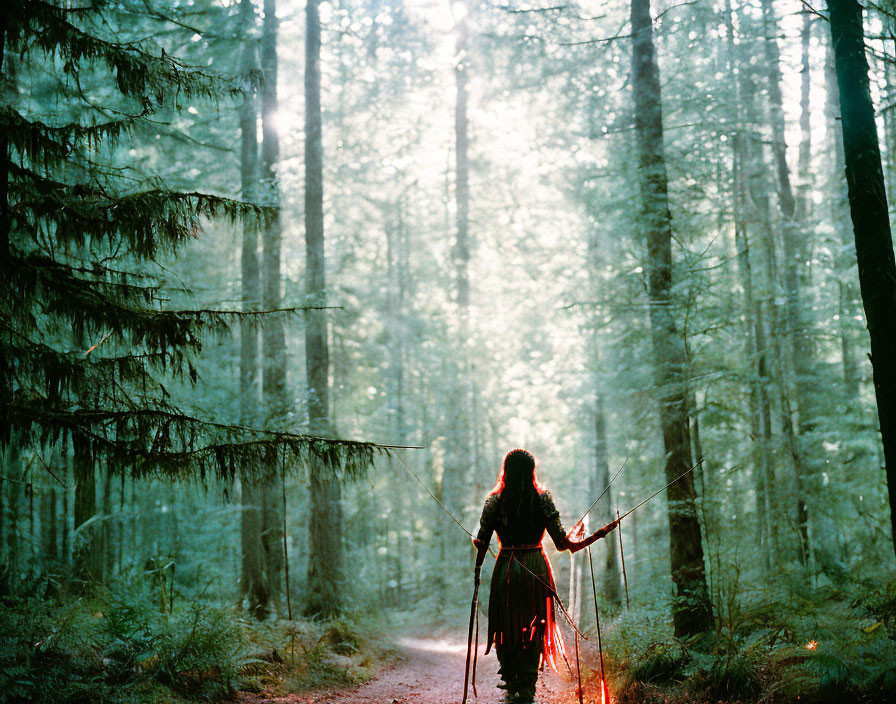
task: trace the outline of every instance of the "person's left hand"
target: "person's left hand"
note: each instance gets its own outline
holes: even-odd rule
[[[584,537],[585,530],[583,522],[580,521],[575,524],[570,532],[570,537],[580,540]]]

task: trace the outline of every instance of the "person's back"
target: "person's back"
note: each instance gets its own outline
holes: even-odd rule
[[[574,542],[563,530],[559,514],[548,491],[539,486],[535,478],[535,459],[529,452],[518,449],[507,454],[497,483],[484,504],[479,530],[474,542],[478,549],[475,580],[478,586],[480,569],[493,532],[498,534],[500,548],[492,577],[489,598],[487,652],[495,645],[508,702],[523,704],[534,701],[539,659],[556,670],[560,657],[565,658],[565,646],[554,616],[554,600],[557,596],[551,567],[542,549],[542,541],[547,530],[559,550],[578,550],[606,534],[616,524],[611,524],[587,539]]]
[[[489,500],[495,505],[488,507],[488,501],[483,511],[494,511],[495,530],[502,547],[541,545],[547,526],[547,503],[551,504],[550,495],[545,492],[540,492],[534,497],[526,497],[534,500],[517,501],[516,505],[512,505],[509,500],[499,494],[492,496]]]

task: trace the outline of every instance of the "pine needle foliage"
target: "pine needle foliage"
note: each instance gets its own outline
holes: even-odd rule
[[[115,473],[185,479],[252,477],[268,467],[327,469],[346,475],[360,475],[383,446],[215,422],[186,413],[174,406],[165,384],[173,380],[198,383],[194,360],[209,333],[224,333],[242,312],[172,309],[162,262],[200,234],[203,222],[213,218],[266,220],[272,214],[269,208],[211,193],[174,191],[158,178],[135,177],[121,162],[116,146],[161,112],[176,113],[183,99],[218,100],[241,95],[239,87],[254,78],[226,77],[186,65],[149,40],[129,40],[120,18],[139,5],[91,0],[72,8],[50,0],[25,0],[2,4],[0,50],[0,237],[3,296],[0,305],[0,445],[72,448],[79,466],[102,461]],[[289,315],[300,308],[266,314]],[[24,79],[43,75],[43,83]]]

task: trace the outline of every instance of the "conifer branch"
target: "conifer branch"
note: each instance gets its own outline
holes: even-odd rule
[[[54,166],[69,157],[77,146],[94,148],[105,141],[114,141],[123,134],[128,133],[144,115],[130,116],[122,119],[88,125],[77,123],[69,123],[56,126],[48,125],[41,121],[28,119],[9,105],[1,105],[0,110],[0,128],[8,133],[9,145],[11,149],[33,163]]]
[[[220,479],[233,480],[236,476],[255,477],[262,476],[270,465],[271,453],[283,453],[290,471],[322,472],[327,469],[347,478],[355,478],[365,473],[377,455],[383,455],[405,446],[326,438],[284,431],[266,430],[202,420],[177,411],[164,408],[146,408],[122,410],[71,408],[62,409],[40,398],[0,406],[0,413],[10,419],[10,427],[24,439],[36,443],[54,442],[69,436],[91,457],[106,460],[113,471],[140,476],[154,475],[174,479],[186,479],[198,475],[202,480],[210,470]]]
[[[238,82],[194,68],[187,67],[160,49],[160,56],[154,56],[139,45],[108,41],[86,32],[70,22],[64,10],[44,0],[25,0],[13,3],[6,16],[9,48],[13,51],[25,52],[32,46],[63,60],[63,69],[67,74],[76,75],[83,62],[103,62],[114,72],[118,90],[124,95],[138,99],[146,109],[154,109],[162,105],[169,91],[175,91],[187,98],[198,97],[215,98],[223,92],[237,97],[243,90]]]

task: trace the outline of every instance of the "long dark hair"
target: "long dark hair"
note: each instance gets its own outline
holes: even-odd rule
[[[506,455],[496,484],[490,495],[498,495],[501,500],[501,505],[504,522],[512,515],[519,516],[532,514],[537,499],[544,489],[536,481],[536,461],[534,456],[526,450],[520,449],[514,449]]]

